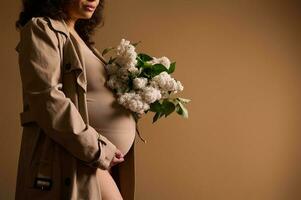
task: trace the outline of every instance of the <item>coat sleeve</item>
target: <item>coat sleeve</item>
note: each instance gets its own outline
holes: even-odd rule
[[[22,29],[20,35],[20,41],[16,49],[19,54],[19,63],[23,92],[26,96],[30,111],[35,121],[43,131],[48,136],[63,147],[75,157],[91,167],[95,167],[103,169],[108,169],[111,161],[115,155],[116,147],[105,137],[99,133],[92,127],[85,123],[74,103],[66,96],[62,90],[61,63],[58,40],[55,32],[48,26],[46,21],[40,18],[32,18]]]

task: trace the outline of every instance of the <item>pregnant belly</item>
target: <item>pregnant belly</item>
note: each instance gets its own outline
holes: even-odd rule
[[[135,121],[133,117],[130,112],[118,104],[113,94],[108,92],[101,92],[87,92],[87,101],[89,121],[90,125],[107,138],[125,155],[129,150],[134,141],[135,137],[136,126]]]

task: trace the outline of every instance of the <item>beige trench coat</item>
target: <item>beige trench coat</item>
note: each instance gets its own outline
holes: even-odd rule
[[[43,200],[70,200],[102,200],[99,182],[96,175],[98,169],[109,169],[109,165],[115,153],[116,146],[100,133],[90,126],[87,111],[86,96],[87,84],[84,65],[81,52],[77,52],[71,39],[64,20],[55,20],[48,17],[34,17],[20,30],[20,40],[16,47],[18,53],[23,99],[23,110],[20,114],[20,120],[23,127],[21,146],[19,157],[15,200],[32,200],[36,199]],[[124,200],[134,200],[135,180],[134,142],[124,161],[112,167],[112,175],[120,190]],[[105,62],[97,49],[93,48],[94,53]]]

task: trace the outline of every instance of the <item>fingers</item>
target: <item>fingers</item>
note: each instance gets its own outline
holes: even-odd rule
[[[124,158],[122,157],[120,158],[116,158],[116,162],[118,162],[119,163],[124,161]]]
[[[124,161],[124,158],[123,157],[121,158],[114,157],[111,163],[111,166],[113,166]]]
[[[110,166],[113,166],[124,161],[124,156],[122,152],[118,149],[116,149],[115,156],[112,160]]]
[[[118,158],[123,158],[124,156],[122,152],[118,149],[116,149],[115,156]]]

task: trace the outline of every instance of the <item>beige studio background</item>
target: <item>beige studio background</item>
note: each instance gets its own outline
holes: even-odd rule
[[[219,200],[301,200],[301,171],[300,154],[301,150],[300,103],[301,76],[300,63],[300,4],[296,1],[253,1],[157,0],[107,0],[105,28],[99,30],[95,36],[97,47],[101,49],[118,43],[122,37],[135,42],[141,40],[138,50],[157,56],[167,56],[171,59],[177,61],[176,78],[182,81],[184,85],[183,97],[191,98],[192,102],[188,106],[191,118],[184,120],[175,114],[158,122],[154,127],[151,123],[151,115],[139,122],[142,135],[148,142],[144,144],[137,139],[137,191],[136,196],[138,200],[184,200],[188,199]],[[1,167],[0,182],[0,199],[8,200],[14,198],[14,191],[18,157],[21,137],[21,128],[19,124],[19,113],[22,107],[21,96],[21,88],[16,54],[14,48],[18,40],[18,34],[14,28],[14,23],[17,18],[20,7],[20,1],[2,1],[1,12],[1,66],[0,81],[1,93],[0,116],[1,130],[0,139],[1,143],[0,152]]]

